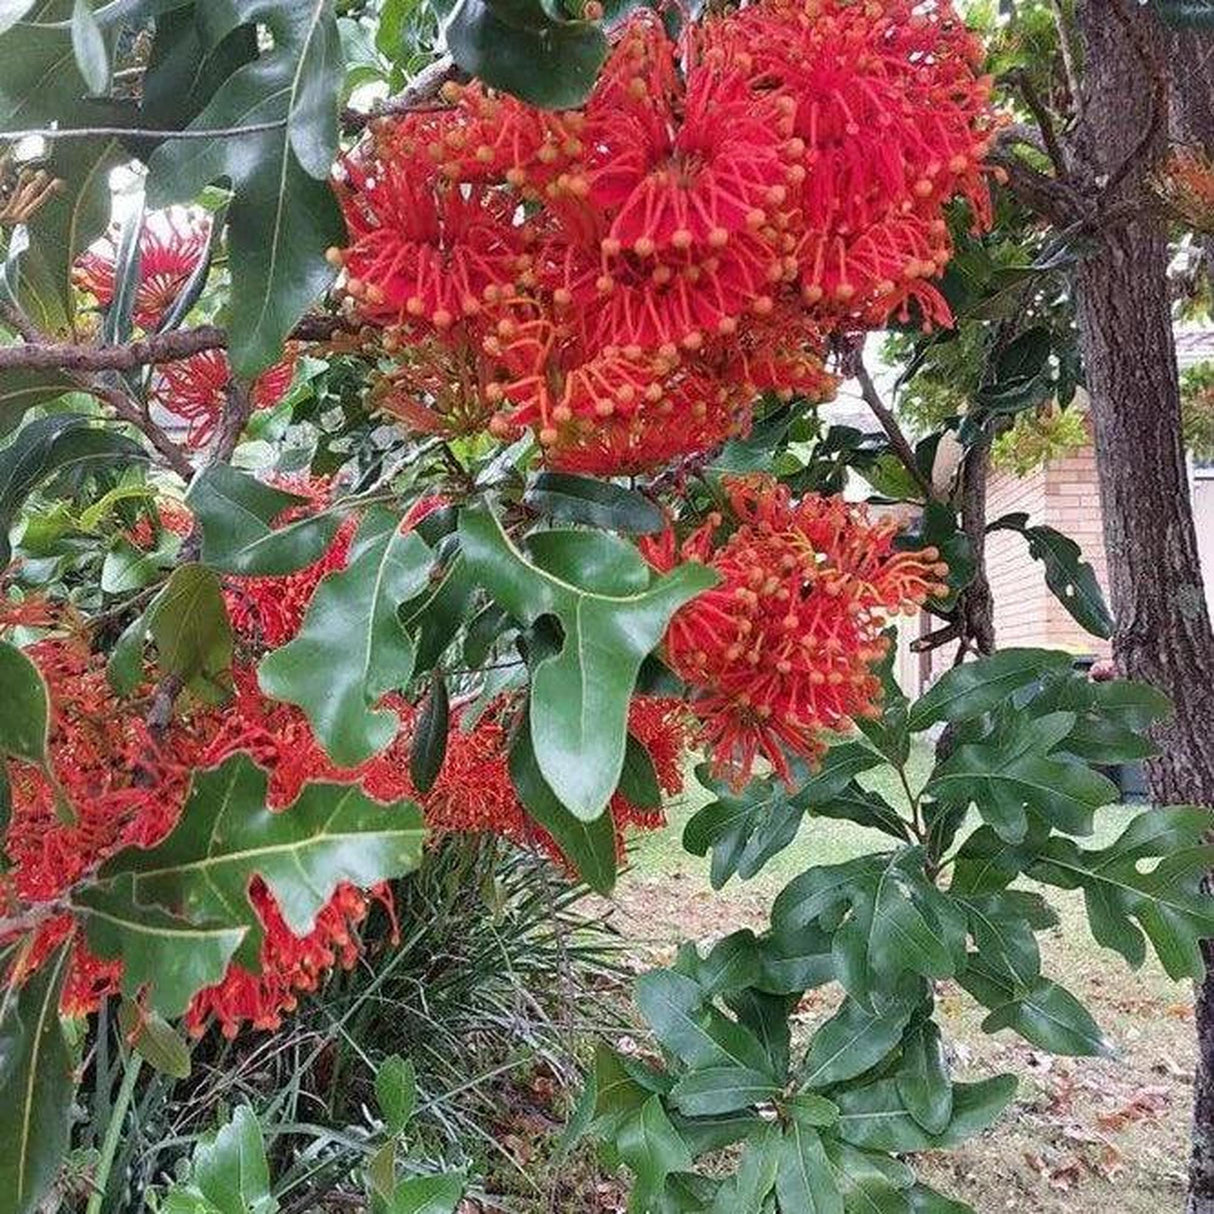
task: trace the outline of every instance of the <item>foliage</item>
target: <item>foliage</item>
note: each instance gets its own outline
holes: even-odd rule
[[[509,2],[41,0],[0,9],[0,196],[4,243],[0,297],[0,662],[9,694],[0,704],[0,1069],[12,1157],[0,1170],[0,1205],[27,1214],[52,1190],[75,1201],[64,1153],[90,1176],[88,1214],[156,1191],[163,1210],[272,1209],[285,1191],[310,1201],[366,1173],[375,1210],[450,1209],[455,1181],[398,1174],[392,1143],[407,1123],[444,1157],[493,1118],[493,1073],[526,1062],[569,1077],[574,1012],[606,967],[559,869],[609,893],[631,829],[655,829],[696,753],[716,797],[688,832],[721,881],[755,874],[815,814],[849,817],[889,833],[897,850],[794,880],[762,936],[741,932],[640,982],[638,1002],[668,1056],[664,1071],[602,1055],[587,1117],[634,1175],[633,1209],[949,1209],[890,1154],[951,1143],[990,1123],[1010,1097],[1010,1082],[952,1083],[930,1017],[932,980],[955,975],[992,1016],[1048,1049],[1098,1048],[1091,1019],[1033,963],[1045,908],[1009,886],[1019,874],[1085,891],[1097,937],[1137,963],[1149,938],[1171,973],[1196,975],[1200,814],[1155,810],[1105,852],[1077,845],[1112,788],[1089,764],[1141,758],[1158,702],[1144,690],[1072,680],[1061,656],[1013,650],[957,669],[911,706],[892,683],[893,617],[926,610],[957,630],[976,561],[956,488],[936,474],[1018,417],[1069,403],[1079,379],[1062,269],[1074,255],[990,200],[986,159],[997,127],[979,43],[950,8],[887,0],[879,16],[846,0],[673,14],[644,6]],[[927,431],[915,447],[817,419],[865,334],[894,326]],[[1067,537],[1009,516],[1080,623],[1104,635],[1110,622],[1089,567]],[[867,766],[906,764],[910,736],[946,722],[957,737],[906,817],[854,781]],[[807,1058],[792,1066],[786,1021],[798,995],[835,977],[848,997]],[[722,1183],[692,1171],[699,1156],[746,1137],[738,1173]],[[114,167],[144,185],[109,230]],[[839,496],[852,469],[874,488],[874,509]],[[264,1074],[276,1089],[267,1112],[244,1109]],[[371,1060],[384,1129],[365,1126]],[[1049,34],[1035,5],[1007,29]],[[171,1185],[164,1167],[195,1144],[194,1160]],[[70,1127],[72,1100],[88,1098],[90,1120]],[[985,825],[956,844],[971,805]],[[368,114],[361,87],[393,93]],[[1017,48],[993,31],[996,65]],[[312,1125],[316,1101],[343,1130]]]
[[[670,967],[645,973],[637,983],[637,1002],[662,1053],[657,1064],[600,1047],[584,1098],[589,1128],[636,1177],[631,1209],[711,1211],[739,1208],[776,1211],[949,1210],[965,1208],[920,1185],[902,1155],[956,1144],[991,1125],[1015,1094],[1013,1075],[963,1083],[952,1075],[935,1015],[935,979],[952,978],[986,1010],[985,1031],[1009,1030],[1055,1054],[1106,1054],[1110,1047],[1088,1012],[1066,988],[1042,973],[1036,934],[1057,922],[1045,898],[1017,886],[1022,875],[1048,886],[1084,889],[1093,936],[1137,967],[1149,941],[1171,975],[1201,977],[1198,940],[1211,929],[1211,913],[1200,883],[1211,858],[1209,810],[1165,809],[1145,811],[1110,847],[1091,851],[1075,839],[1091,833],[1093,810],[1116,799],[1116,788],[1088,766],[1088,757],[1130,758],[1148,749],[1141,732],[1167,705],[1134,683],[1090,683],[1049,651],[1009,650],[946,673],[924,697],[899,711],[901,739],[946,720],[957,730],[956,749],[937,763],[904,811],[856,783],[855,775],[887,766],[906,779],[907,749],[884,734],[835,743],[817,772],[791,793],[761,779],[739,793],[724,789],[686,824],[685,846],[713,852],[713,884],[753,875],[815,816],[844,817],[892,836],[895,849],[802,872],[776,897],[767,931],[734,931],[705,953],[685,944]],[[837,1011],[794,1049],[792,1016],[807,992],[834,981],[844,989]],[[733,1143],[729,1175],[693,1166]],[[970,811],[982,824],[962,830]]]

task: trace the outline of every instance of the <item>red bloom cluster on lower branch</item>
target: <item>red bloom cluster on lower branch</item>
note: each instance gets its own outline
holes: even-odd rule
[[[691,706],[718,767],[731,770],[740,784],[761,755],[787,780],[790,755],[815,761],[825,749],[820,731],[846,729],[856,717],[878,715],[881,686],[870,667],[886,653],[889,644],[881,632],[891,614],[914,611],[929,597],[947,592],[941,580],[948,572],[934,548],[901,552],[893,545],[899,525],[891,519],[871,520],[864,506],[812,495],[794,503],[786,486],[760,477],[726,482],[731,509],[740,524],[722,544],[715,536],[723,521],[715,515],[677,548],[672,532],[645,543],[646,556],[655,567],[665,571],[682,559],[702,560],[720,575],[720,584],[683,607],[673,619],[664,642],[669,663],[693,688]]]
[[[466,732],[454,721],[443,771],[429,795],[418,797],[407,770],[416,712],[403,701],[393,703],[401,718],[401,732],[392,746],[355,771],[335,767],[317,743],[300,709],[264,698],[250,666],[234,671],[235,697],[220,709],[202,708],[175,722],[161,742],[152,738],[138,714],[111,694],[102,660],[77,639],[49,639],[27,650],[46,678],[54,711],[49,760],[59,791],[39,768],[12,759],[6,763],[12,790],[12,818],[5,841],[10,867],[0,878],[0,917],[56,901],[106,858],[125,846],[153,847],[175,826],[184,805],[191,771],[217,765],[238,751],[248,752],[269,774],[268,799],[273,808],[286,811],[310,781],[359,783],[370,796],[386,802],[410,798],[421,803],[432,832],[489,831],[560,858],[554,843],[528,820],[512,788],[507,769],[508,724],[518,704],[502,700]],[[214,1021],[231,1037],[245,1024],[273,1029],[302,992],[314,990],[334,967],[351,967],[361,951],[358,928],[376,897],[391,909],[390,891],[339,886],[306,937],[296,937],[286,925],[268,888],[254,879],[248,893],[266,932],[257,974],[233,963],[220,983],[197,994],[186,1014],[186,1026],[197,1035]],[[683,707],[675,701],[637,699],[631,714],[631,731],[650,752],[662,785],[669,793],[679,791],[686,736]],[[61,1006],[68,1014],[87,1014],[119,986],[121,964],[97,959],[77,937]],[[19,964],[30,973],[75,931],[70,913],[45,919]],[[610,806],[617,828],[658,825],[661,816],[635,807],[618,795]],[[56,806],[59,795],[67,801],[72,821]]]

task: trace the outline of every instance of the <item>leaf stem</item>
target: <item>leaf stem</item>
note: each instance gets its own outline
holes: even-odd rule
[[[101,1151],[94,1181],[94,1188],[86,1208],[86,1214],[102,1214],[104,1199],[126,1115],[129,1109],[143,1062],[142,1056],[132,1051],[127,1058],[123,1079],[110,1119]]]
[[[40,128],[11,131],[0,131],[0,140],[15,142],[27,139],[59,140],[97,138],[186,139],[230,138],[282,129],[287,125],[287,118],[275,120],[241,126],[200,129],[155,129],[115,126],[76,127],[70,128]]]

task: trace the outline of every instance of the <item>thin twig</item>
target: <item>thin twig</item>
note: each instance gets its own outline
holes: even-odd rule
[[[12,142],[35,138],[52,141],[106,137],[113,138],[152,139],[192,139],[233,138],[285,128],[288,122],[286,118],[242,126],[199,129],[154,129],[112,126],[57,128],[40,128],[12,131],[0,131],[0,140]]]
[[[76,386],[110,406],[117,418],[131,425],[145,435],[172,470],[188,482],[193,478],[194,468],[184,450],[171,440],[165,432],[141,410],[135,401],[121,389],[98,380],[81,376],[75,378]]]
[[[1067,85],[1076,117],[1080,116],[1082,104],[1082,91],[1069,29],[1059,0],[1050,0],[1060,48]]]
[[[861,354],[857,351],[854,360],[848,368],[860,384],[862,397],[880,424],[896,454],[929,501],[935,496],[931,482],[918,465],[914,452],[893,413],[883,402],[865,365]]]
[[[1008,74],[1016,84],[1025,104],[1034,117],[1040,130],[1045,149],[1058,178],[1065,179],[1068,173],[1066,157],[1056,133],[1053,118],[1048,108],[1038,94],[1027,72],[1022,69]]]
[[[365,112],[346,108],[342,113],[342,128],[348,132],[353,133],[360,131],[377,117],[406,113],[423,108],[437,96],[445,83],[459,76],[459,70],[450,55],[445,55],[423,69],[398,93],[374,105],[371,111]]]

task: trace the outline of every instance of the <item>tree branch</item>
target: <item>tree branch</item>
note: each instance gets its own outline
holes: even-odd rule
[[[194,468],[184,450],[170,439],[163,429],[150,419],[129,395],[119,388],[85,376],[75,376],[74,379],[80,389],[94,396],[112,408],[116,417],[140,431],[164,459],[168,466],[188,483],[193,478]]]
[[[918,466],[914,451],[891,410],[884,404],[864,363],[861,352],[857,350],[845,368],[858,380],[863,399],[880,424],[896,454],[925,496],[926,500],[930,500],[935,496],[931,482]]]
[[[47,342],[41,336],[32,340],[26,335],[26,344],[0,347],[0,371],[11,369],[55,369],[80,372],[127,371],[151,364],[177,361],[206,350],[227,347],[228,339],[225,330],[211,325],[204,325],[196,328],[156,334],[121,345],[102,346]]]
[[[0,140],[12,142],[35,138],[51,141],[96,138],[123,138],[165,140],[184,140],[240,137],[284,128],[288,121],[283,119],[232,127],[171,129],[152,129],[132,127],[108,126],[62,128],[40,128],[11,131],[0,131]]]

